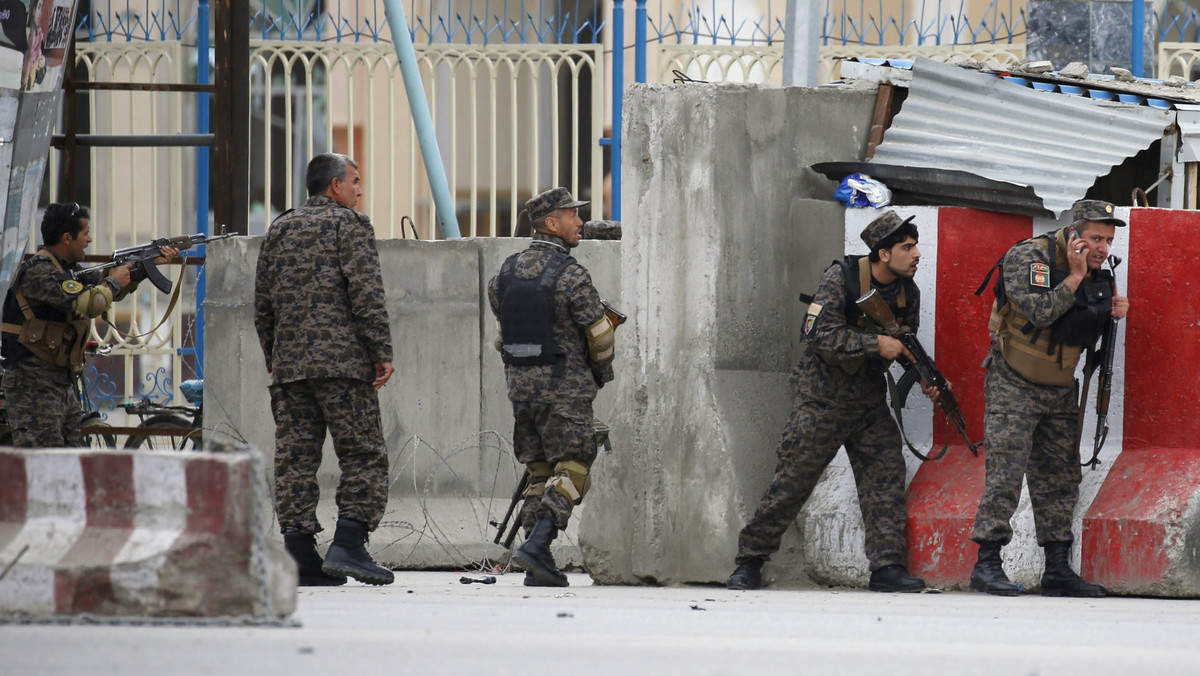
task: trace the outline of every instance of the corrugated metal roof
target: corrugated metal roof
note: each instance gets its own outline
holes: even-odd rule
[[[1096,180],[1153,143],[1174,120],[1173,112],[1140,106],[1048,94],[975,72],[918,58],[907,98],[869,163],[829,163],[816,169],[833,178],[837,172],[825,170],[856,167],[896,189],[920,196],[920,202],[981,207],[993,210],[1058,216],[1084,195]]]

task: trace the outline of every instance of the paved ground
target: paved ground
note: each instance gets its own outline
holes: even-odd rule
[[[372,588],[354,584],[332,589],[301,589],[295,627],[0,626],[0,675],[137,674],[172,676],[188,674],[251,674],[265,676],[439,674],[570,676],[578,674],[684,674],[688,676],[762,674],[1200,674],[1200,601],[1119,598],[1092,600],[990,597],[968,593],[889,595],[853,590],[830,590],[734,592],[710,587],[661,588],[591,586],[587,576],[572,574],[570,589],[524,588],[520,574],[501,575],[495,585],[459,584],[459,573],[400,572],[393,587]]]

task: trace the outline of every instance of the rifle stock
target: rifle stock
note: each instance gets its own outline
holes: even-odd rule
[[[607,316],[614,329],[625,323],[627,320],[627,316],[617,310],[608,302],[604,300],[601,300],[605,315]]]
[[[948,421],[953,424],[973,455],[978,456],[978,448],[983,442],[973,442],[967,434],[965,421],[956,399],[952,393],[944,376],[923,348],[915,334],[906,328],[900,326],[890,308],[876,289],[872,289],[855,302],[861,311],[884,330],[891,337],[898,339],[913,356],[914,360],[910,367],[916,370],[921,380],[929,386],[935,387],[939,389],[938,404],[947,417]],[[909,448],[921,459],[938,460],[944,455],[949,445],[948,440],[939,454],[927,458],[918,452],[909,444]],[[899,406],[894,407],[899,415]],[[904,398],[908,397],[905,391]]]

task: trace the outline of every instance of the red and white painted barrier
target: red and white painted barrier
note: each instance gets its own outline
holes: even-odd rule
[[[1200,596],[1200,520],[1196,519],[1200,503],[1200,282],[1196,281],[1193,258],[1180,252],[1200,233],[1200,212],[1147,209],[1118,209],[1130,227],[1118,229],[1113,252],[1125,260],[1117,270],[1118,290],[1132,299],[1129,317],[1120,323],[1109,423],[1111,429],[1099,471],[1085,469],[1076,516],[1075,563],[1086,577],[1119,593],[1164,596]],[[918,278],[923,300],[921,338],[951,382],[973,439],[982,439],[984,370],[980,366],[991,342],[986,327],[993,296],[989,288],[981,298],[973,295],[991,266],[1014,242],[1061,227],[1054,221],[956,208],[900,208],[901,215],[917,214],[923,256]],[[984,457],[973,458],[932,410],[905,420],[939,448],[948,435],[954,447],[943,460],[918,466],[907,491],[909,560],[912,572],[941,587],[965,587],[978,550],[969,538],[984,483]],[[1027,586],[1037,586],[1043,566],[1026,494],[1013,520],[1015,539],[1003,550],[1009,576]],[[849,210],[846,227],[848,250],[858,251],[858,231],[878,214],[875,210]],[[1094,413],[1085,425],[1084,452],[1090,457]]]
[[[4,449],[0,451],[0,571],[12,564],[0,583],[0,614],[36,617],[65,616],[87,613],[100,616],[197,617],[242,616],[279,619],[295,609],[296,570],[277,537],[269,537],[270,506],[257,494],[251,453],[195,453]]]

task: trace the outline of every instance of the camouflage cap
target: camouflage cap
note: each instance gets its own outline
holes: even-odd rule
[[[526,201],[525,208],[531,221],[535,222],[543,219],[557,209],[575,208],[589,204],[588,201],[575,200],[569,190],[564,187],[556,187],[541,193]]]
[[[916,215],[903,219],[893,210],[889,210],[869,223],[859,236],[870,249],[874,250],[877,244],[892,234],[904,225],[914,220]]]
[[[1127,226],[1124,221],[1116,217],[1114,205],[1108,202],[1097,200],[1080,200],[1075,203],[1072,208],[1073,221],[1090,221],[1107,222],[1120,227]]]
[[[620,240],[622,236],[622,227],[620,221],[606,220],[591,220],[584,223],[581,229],[581,239],[606,240]]]

